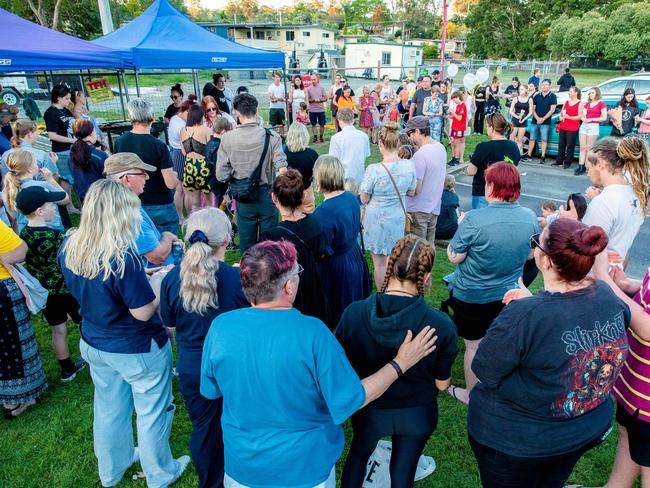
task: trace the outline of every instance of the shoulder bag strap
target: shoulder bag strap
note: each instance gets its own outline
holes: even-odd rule
[[[253,172],[250,177],[253,182],[257,182],[260,180],[262,167],[266,157],[268,150],[270,142],[270,138],[271,134],[269,129],[265,129],[265,140],[263,150],[259,162],[257,166]]]
[[[13,279],[20,290],[28,306],[31,304],[30,296],[28,292],[24,282],[14,266],[8,263],[0,258],[0,263],[2,264]]]
[[[406,218],[408,219],[408,214],[407,212],[400,193],[398,188],[392,175],[388,167],[382,162],[381,163],[382,167],[386,170],[396,193],[398,197],[401,207],[404,213]]]

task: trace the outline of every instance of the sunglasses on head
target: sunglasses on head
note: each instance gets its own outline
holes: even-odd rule
[[[537,234],[533,234],[530,238],[530,245],[531,249],[539,248],[544,254],[548,254],[548,253],[540,243],[540,239],[541,233],[535,233]]]

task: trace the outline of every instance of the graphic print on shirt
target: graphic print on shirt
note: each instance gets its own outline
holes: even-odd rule
[[[561,339],[566,345],[566,353],[570,355],[568,374],[565,383],[567,393],[553,403],[552,408],[555,417],[572,418],[594,409],[607,400],[627,354],[628,348],[623,312],[620,312],[603,324],[597,321],[591,329],[587,329],[577,326],[571,330],[563,333]]]

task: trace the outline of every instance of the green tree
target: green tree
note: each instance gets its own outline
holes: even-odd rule
[[[423,49],[422,53],[423,59],[432,60],[430,59],[435,59],[439,57],[439,51],[437,46],[433,44],[431,44],[423,47]]]

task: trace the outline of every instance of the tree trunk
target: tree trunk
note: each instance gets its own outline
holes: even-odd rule
[[[627,65],[627,62],[621,60],[620,64],[621,68],[621,75],[624,76],[625,74],[625,69]]]
[[[55,30],[57,30],[58,24],[59,23],[60,11],[61,0],[57,0],[55,4],[53,16],[52,20],[52,24],[51,28]]]

